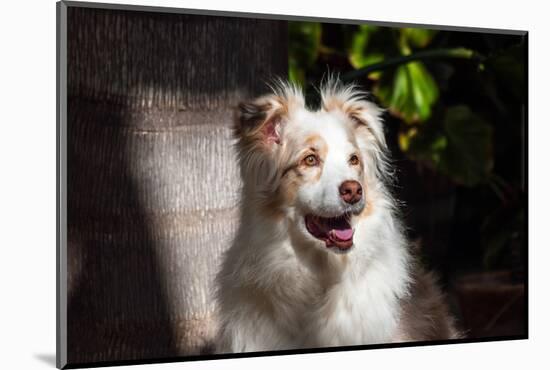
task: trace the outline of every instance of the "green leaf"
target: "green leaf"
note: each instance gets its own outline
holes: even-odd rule
[[[423,48],[427,46],[431,41],[438,31],[429,29],[417,28],[402,28],[400,31],[402,36],[407,42],[408,44],[413,46],[417,48]]]
[[[487,179],[492,167],[492,127],[482,119],[471,111],[469,107],[465,106],[456,106],[448,109],[443,124],[445,134],[449,142],[449,146],[447,150],[443,152],[441,167],[442,171],[448,174],[457,182],[467,186],[473,186]]]
[[[382,60],[384,56],[380,53],[377,53],[378,59],[374,62],[372,55],[368,49],[369,41],[378,28],[376,26],[364,25],[360,25],[357,31],[353,34],[348,55],[350,63],[353,67],[357,69]]]
[[[492,127],[481,118],[472,112],[467,106],[460,105],[449,108],[446,112],[442,123],[432,121],[427,125],[421,128],[417,134],[411,137],[408,146],[408,154],[415,159],[426,161],[432,164],[435,169],[452,179],[456,183],[467,186],[474,186],[488,179],[492,169]]]
[[[361,62],[355,62],[357,66],[361,65],[360,66],[355,68],[361,68],[376,64],[381,62],[384,60],[384,56],[382,53],[378,53],[374,52],[376,53],[371,53],[363,56],[360,61]],[[368,78],[375,80],[379,80],[382,75],[382,71],[374,71],[367,74]]]
[[[401,118],[407,123],[422,122],[428,119],[431,115],[432,106],[438,98],[439,92],[437,85],[431,75],[424,66],[422,62],[417,61],[398,66],[393,73],[385,73],[380,82],[374,89],[374,93],[379,97],[383,104],[395,115]]]
[[[290,82],[291,82],[299,86],[305,86],[306,84],[305,69],[299,66],[295,63],[289,61],[289,72],[288,70],[289,78]]]
[[[305,84],[305,72],[316,60],[318,56],[321,43],[322,28],[320,23],[316,22],[289,22],[289,77],[291,81],[301,84]]]

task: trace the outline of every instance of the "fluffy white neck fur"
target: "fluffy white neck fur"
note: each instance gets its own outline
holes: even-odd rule
[[[268,334],[256,346],[244,343],[231,350],[235,351],[284,349],[288,345],[300,347],[319,347],[390,342],[394,336],[399,319],[399,299],[406,295],[409,278],[409,257],[400,225],[395,220],[391,209],[380,202],[376,212],[359,220],[355,226],[355,246],[349,253],[341,255],[300,243],[289,232],[288,222],[292,222],[292,215],[275,222],[271,219],[267,219],[244,199],[241,227],[234,244],[243,250],[231,252],[231,261],[225,266],[234,266],[230,274],[235,283],[234,287],[245,287],[258,296],[250,298],[269,308],[269,315],[276,324],[266,330],[285,330],[284,335]],[[263,330],[260,323],[254,330]]]

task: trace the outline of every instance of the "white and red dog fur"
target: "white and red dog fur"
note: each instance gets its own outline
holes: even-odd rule
[[[218,352],[245,352],[459,338],[453,320],[432,275],[423,271],[411,255],[410,246],[396,212],[395,202],[387,187],[388,177],[391,176],[380,108],[365,99],[365,94],[352,86],[344,86],[332,78],[321,89],[321,107],[314,111],[307,108],[301,91],[293,85],[281,83],[271,94],[240,105],[236,125],[237,147],[243,182],[240,225],[232,245],[226,253],[217,280],[217,299],[220,322]]]

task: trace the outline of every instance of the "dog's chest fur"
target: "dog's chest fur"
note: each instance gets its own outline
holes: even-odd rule
[[[386,276],[384,272],[374,268],[361,274],[357,274],[358,271],[345,271],[340,281],[336,282],[320,294],[316,307],[311,307],[311,312],[308,322],[309,326],[305,340],[305,345],[313,347],[352,345],[362,343],[373,343],[390,342],[398,321],[399,313],[399,300],[389,283],[388,285],[383,282],[396,276]]]
[[[406,265],[408,258],[401,246],[401,242],[387,233],[372,232],[376,229],[394,231],[393,225],[386,225],[382,229],[380,223],[387,221],[379,217],[374,217],[359,228],[356,237],[358,242],[374,246],[342,255],[302,247],[286,238],[277,241],[278,231],[261,224],[259,235],[251,235],[248,228],[237,238],[234,246],[228,253],[224,270],[221,275],[222,288],[220,296],[223,320],[227,324],[221,330],[228,341],[225,350],[234,352],[381,343],[392,341],[397,329],[400,313],[400,299],[406,296],[408,277]],[[385,249],[376,247],[387,242]]]

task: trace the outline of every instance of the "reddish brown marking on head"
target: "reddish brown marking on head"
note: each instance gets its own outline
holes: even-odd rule
[[[326,157],[328,150],[327,142],[318,134],[308,135],[304,140],[292,140],[287,143],[283,150],[289,151],[288,156],[290,162],[284,162],[280,164],[287,166],[280,169],[281,177],[279,186],[274,194],[267,199],[265,203],[266,214],[278,218],[284,213],[280,210],[294,203],[299,188],[305,183],[319,181],[322,174],[322,162]],[[308,163],[305,158],[312,155],[318,158],[319,163]]]
[[[312,149],[318,154],[321,159],[322,159],[326,158],[328,151],[328,147],[326,142],[321,136],[317,134],[312,134],[314,135],[311,135],[305,140],[304,147]]]
[[[374,211],[373,201],[372,194],[369,193],[371,192],[366,192],[365,195],[365,206],[363,210],[359,215],[358,217],[361,218],[365,218],[371,216]]]

